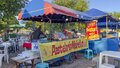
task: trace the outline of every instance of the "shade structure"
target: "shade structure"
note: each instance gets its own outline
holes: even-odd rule
[[[24,9],[21,9],[23,10],[19,13],[18,18],[21,19],[22,18],[23,19],[32,17],[40,15],[43,15],[44,13],[44,9],[43,11],[44,7],[44,1],[42,0],[33,0],[27,4]]]
[[[101,18],[101,17],[109,15],[109,14],[100,10],[94,8],[92,9],[91,9],[85,12],[87,14],[94,18]]]
[[[115,18],[111,16],[102,16],[104,17],[98,18],[98,22],[106,22],[106,17],[108,18],[108,22],[113,22],[114,23],[119,21]]]
[[[93,18],[91,19],[97,19],[99,23],[100,22],[106,22],[106,17],[108,17],[108,21],[111,22],[117,22],[119,21],[107,13],[97,9],[93,8],[94,9],[91,9],[85,12],[87,14]]]
[[[76,11],[77,15],[78,13],[79,19],[84,20],[92,20],[92,17],[89,15],[83,12],[82,12],[74,10],[75,11]]]
[[[98,20],[98,23],[97,24],[99,28],[107,28],[105,29],[112,28],[116,28],[118,24],[117,25],[118,20],[107,13],[97,9],[93,8],[94,9],[91,9],[85,12],[87,14],[92,17],[93,20]]]
[[[118,23],[116,22],[108,22],[108,28],[112,29],[116,29],[116,25],[118,25]],[[107,22],[101,22],[97,23],[97,26],[100,28],[106,28],[106,24],[105,23]]]
[[[52,22],[65,22],[67,19],[67,21],[71,21],[72,23],[72,21],[85,20],[89,20],[91,19],[87,19],[91,17],[86,17],[88,16],[83,13],[78,12],[78,10],[76,13],[76,11],[69,8],[68,8],[61,6],[49,3],[45,1],[41,0],[33,0],[28,4],[27,4],[25,8],[23,8],[25,9],[21,11],[18,16],[19,19],[28,20],[44,21],[46,22],[49,21],[50,18]]]

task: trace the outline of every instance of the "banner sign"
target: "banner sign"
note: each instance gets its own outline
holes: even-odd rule
[[[39,45],[40,47],[40,53],[42,61],[45,61],[57,58],[64,56],[72,52],[79,51],[83,49],[89,48],[88,47],[87,43],[87,39],[85,38],[77,38],[79,39],[74,39],[62,41],[55,42],[45,43]]]
[[[91,21],[93,22],[88,23],[86,29],[86,35],[89,41],[90,40],[94,40],[99,38],[98,30],[97,26],[97,22],[95,21]]]

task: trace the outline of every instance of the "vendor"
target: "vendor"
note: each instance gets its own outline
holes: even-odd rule
[[[32,34],[31,39],[34,40],[39,40],[41,35],[45,36],[43,32],[41,30],[41,26],[39,26],[39,28],[35,30]]]

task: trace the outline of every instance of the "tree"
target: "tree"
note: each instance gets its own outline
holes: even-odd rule
[[[13,23],[17,23],[17,21],[15,17],[24,5],[25,5],[26,1],[27,0],[0,0],[0,31],[3,30],[4,30],[5,34],[4,32],[4,36],[3,39],[5,40],[8,36],[8,28],[9,30],[8,26]]]
[[[3,27],[0,27],[0,30],[5,29],[3,28],[7,27],[7,25],[14,23],[18,22],[17,21],[15,17],[24,5],[25,5],[26,1],[27,0],[0,0],[0,23],[3,23],[1,24],[0,25],[1,26]]]
[[[25,2],[25,0],[0,0],[0,15],[4,17],[1,18],[8,18],[17,14],[18,14],[18,13],[23,6],[24,6]]]
[[[88,5],[89,1],[85,0],[53,0],[53,3],[63,6],[74,9],[80,11],[84,12],[85,11],[88,9]]]
[[[112,16],[118,19],[120,19],[120,12],[114,12],[109,14],[113,15]]]

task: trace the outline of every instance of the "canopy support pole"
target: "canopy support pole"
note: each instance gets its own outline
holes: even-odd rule
[[[106,16],[106,37],[108,34],[107,35],[108,32],[108,16]]]
[[[52,23],[51,19],[49,19],[50,25],[50,38],[51,36],[50,41],[52,41]]]
[[[47,17],[49,21],[50,25],[50,37],[52,37],[52,35],[51,32],[52,34],[51,30],[51,26],[52,20],[48,17]],[[41,61],[43,64],[44,60],[43,62],[41,51],[40,52]],[[50,41],[52,41],[52,38],[50,38]]]
[[[116,30],[118,41],[119,39],[118,33],[119,35],[118,30],[118,22],[116,22]]]

